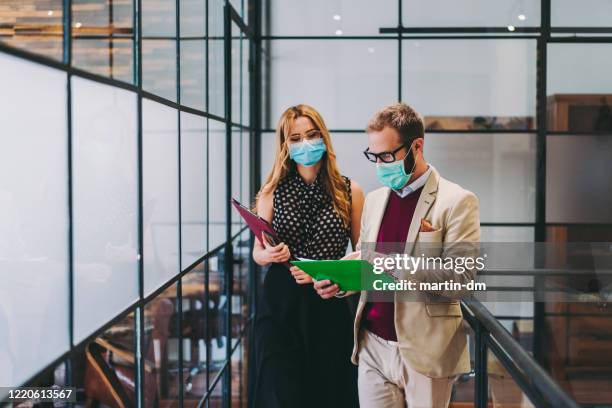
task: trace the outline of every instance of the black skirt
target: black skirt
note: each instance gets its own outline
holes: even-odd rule
[[[249,408],[255,408],[358,407],[357,380],[357,368],[350,361],[353,344],[353,317],[349,300],[333,298],[325,301],[317,295],[311,284],[298,285],[285,266],[274,263],[267,272],[260,295],[255,319],[249,373]]]

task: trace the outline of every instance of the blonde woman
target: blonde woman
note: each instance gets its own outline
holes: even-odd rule
[[[310,259],[339,259],[345,255],[349,240],[354,248],[358,240],[364,193],[358,184],[339,173],[329,133],[320,114],[308,105],[297,105],[286,110],[280,118],[276,133],[276,155],[273,169],[257,196],[256,212],[271,223],[282,242],[275,245],[256,241],[253,251],[253,258],[259,265],[270,266],[265,278],[255,322],[254,360],[250,393],[251,408],[347,407],[358,406],[356,369],[350,362],[352,347],[352,316],[346,300],[338,298],[328,301],[321,299],[313,289],[312,279],[297,267],[287,268],[284,264],[291,256]]]

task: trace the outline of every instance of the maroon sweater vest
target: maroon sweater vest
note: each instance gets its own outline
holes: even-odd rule
[[[410,225],[415,211],[422,188],[420,188],[403,198],[399,197],[395,192],[391,191],[389,199],[380,226],[377,238],[376,252],[386,252],[381,244],[386,243],[405,243]],[[369,331],[386,340],[397,341],[397,337],[394,322],[394,302],[368,302],[365,307],[364,313],[363,326]]]

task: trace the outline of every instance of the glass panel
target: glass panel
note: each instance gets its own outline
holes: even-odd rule
[[[220,0],[210,0],[208,7],[209,18],[208,22],[209,30],[209,49],[208,53],[209,69],[209,83],[208,87],[209,97],[209,112],[220,117],[225,117],[224,74],[224,13],[223,6],[224,2]]]
[[[142,33],[144,37],[152,36],[159,37],[165,37],[176,38],[177,31],[176,24],[176,0],[147,0],[142,2],[142,10],[141,14],[142,22]]]
[[[480,200],[480,222],[534,222],[536,148],[535,135],[529,134],[440,134],[432,133],[425,136],[424,156],[428,162],[434,165],[441,175],[475,193]]]
[[[74,0],[72,4],[73,20],[73,65],[100,75],[128,82],[133,82],[133,49],[134,45],[133,18],[133,4],[131,0]]]
[[[274,125],[284,110],[293,105],[300,103],[307,103],[319,111],[326,122],[328,128],[364,128],[371,116],[380,108],[397,100],[397,41],[345,40],[314,41],[310,40],[279,40],[273,42],[271,46],[272,71],[271,96],[272,121]]]
[[[150,394],[158,399],[159,407],[178,407],[179,377],[179,346],[180,338],[178,325],[180,317],[178,310],[177,285],[173,284],[145,306],[144,313],[145,330],[144,345],[145,371],[151,370],[145,374],[143,387],[146,394]],[[147,395],[144,400],[148,400]],[[145,404],[144,406],[154,406]]]
[[[206,43],[204,40],[190,40],[181,40],[180,46],[181,50],[181,104],[187,106],[203,111],[206,109],[206,62],[204,58]]]
[[[180,268],[178,256],[179,250],[178,227],[179,219],[178,208],[179,204],[178,189],[178,119],[177,110],[143,98],[143,223],[145,296],[149,294],[178,273]]]
[[[149,0],[142,3],[142,32],[143,36],[142,47],[142,80],[144,89],[175,102],[177,97],[176,58],[177,47],[176,42],[177,31],[176,26],[176,0]]]
[[[234,281],[233,285],[234,297],[234,303],[232,304],[233,320],[233,329],[234,336],[239,336],[242,330],[245,326],[249,318],[250,308],[249,288],[251,287],[250,282],[249,267],[251,254],[250,237],[250,231],[247,229],[233,243],[234,258],[236,262],[234,269]]]
[[[540,26],[540,2],[528,0],[432,0],[403,0],[403,25],[410,27],[475,27]]]
[[[172,101],[176,101],[177,92],[176,85],[176,40],[142,40],[143,89]]]
[[[564,136],[547,136],[546,183],[546,222],[595,223],[612,223],[612,218],[612,170],[610,159],[612,155],[612,139],[608,136]]]
[[[226,211],[226,206],[227,202],[226,195],[227,182],[226,163],[226,139],[225,124],[211,119],[209,121],[209,149],[211,153],[209,156],[209,214],[209,250],[212,250],[226,241],[226,224],[227,220]]]
[[[608,0],[581,0],[579,3],[574,0],[551,0],[551,25],[556,26],[595,27],[610,27],[612,24],[612,3]]]
[[[342,174],[356,180],[363,189],[367,193],[381,187],[376,175],[376,166],[372,163],[368,161],[362,153],[368,146],[368,139],[366,133],[338,133],[331,134],[331,139],[339,168]],[[267,161],[267,166],[270,170],[273,164],[275,148],[275,134],[271,134],[269,138],[271,145],[266,147],[270,150],[269,158],[262,154],[262,164],[265,156]],[[262,147],[264,142],[262,140]],[[268,169],[265,174],[267,175]]]
[[[40,54],[53,59],[61,60],[63,55],[63,30],[62,17],[63,13],[62,0],[3,0],[0,4],[0,41],[14,47],[23,49],[29,52]]]
[[[489,401],[494,408],[514,407],[531,408],[536,407],[529,399],[499,360],[491,351],[488,351],[487,365],[488,373]]]
[[[206,227],[207,209],[207,140],[206,118],[182,112],[181,117],[181,196],[182,270],[186,268],[206,253],[206,247],[207,231]]]
[[[228,347],[227,313],[228,300],[225,294],[226,287],[225,256],[225,252],[222,248],[215,256],[211,257],[208,263],[209,273],[209,288],[208,311],[209,320],[208,341],[210,352],[209,381],[213,381],[216,375],[218,375],[226,359],[226,348]]]
[[[260,184],[263,186],[268,176],[272,170],[275,158],[276,144],[276,134],[271,132],[261,132],[261,139],[260,155],[261,165],[261,177]],[[345,150],[341,144],[341,139],[336,137],[337,135],[335,134],[331,135],[332,141],[337,158],[338,164],[342,174],[346,174],[345,171],[346,165],[340,165],[340,153]],[[367,193],[366,187],[363,186],[362,180],[360,177],[359,182]]]
[[[210,395],[208,401],[208,408],[221,408],[225,407],[223,396],[223,386],[224,382],[221,378],[216,384],[214,388],[210,391]]]
[[[203,261],[182,278],[182,291],[183,305],[182,312],[183,362],[184,394],[185,406],[192,406],[191,403],[197,404],[206,393],[207,389],[207,358],[206,335],[206,317],[208,301],[205,297],[205,264]]]
[[[69,285],[68,262],[68,168],[66,94],[66,73],[0,53],[2,72],[0,78],[3,143],[0,152],[0,268],[0,366],[0,386],[17,386],[69,348],[68,325],[68,289]]]
[[[232,119],[232,123],[241,123],[241,118],[242,94],[241,90],[243,85],[242,82],[242,66],[241,62],[242,56],[242,51],[243,35],[236,24],[232,22],[231,63],[231,70],[232,80],[231,84]]]
[[[403,42],[403,79],[402,92],[403,100],[415,108],[424,117],[427,129],[531,129],[535,127],[536,78],[536,40],[407,40]]]
[[[73,167],[74,261],[74,282],[75,288],[74,311],[74,334],[76,343],[126,308],[138,298],[138,222],[137,113],[136,95],[130,92],[103,85],[73,76],[72,83]]]
[[[319,35],[323,36],[342,35],[379,35],[379,27],[398,27],[398,5],[397,0],[379,0],[375,2],[368,0],[320,0],[304,2],[291,2],[284,0],[271,0],[269,7],[270,31],[269,35],[293,35],[298,36]]]
[[[507,227],[505,226],[499,227],[481,226],[481,242],[515,242],[519,243],[532,242],[534,241],[534,227]]]
[[[79,353],[76,358],[73,376],[78,386],[84,389],[83,400],[76,406],[85,406],[85,402],[94,406],[136,406],[136,392],[135,388],[136,380],[136,348],[135,319],[133,311],[109,328],[100,336],[86,345],[84,354]],[[145,389],[145,400],[143,406],[154,406],[156,387]],[[145,382],[155,382],[153,367],[147,363],[148,370],[145,370]],[[151,331],[150,326],[146,330]]]
[[[180,0],[180,25],[181,37],[206,37],[206,0]]]
[[[242,197],[242,189],[241,187],[243,171],[242,166],[243,165],[242,161],[244,157],[243,146],[242,142],[243,136],[242,129],[234,127],[232,130],[232,143],[231,147],[232,153],[232,183],[231,185],[232,197],[237,199],[240,202],[248,206],[248,197]],[[233,208],[231,214],[232,220],[231,218],[232,225],[231,232],[232,236],[240,230],[243,220]]]
[[[250,103],[249,92],[250,88],[249,57],[249,51],[250,41],[244,34],[241,43],[241,121],[240,123],[247,126],[250,125]]]
[[[133,82],[133,40],[129,39],[115,39],[111,40],[105,39],[75,38],[73,41],[73,65],[96,74],[127,82]]]
[[[612,93],[612,81],[608,73],[612,70],[612,44],[549,44],[548,50],[547,94],[552,95],[558,93]]]

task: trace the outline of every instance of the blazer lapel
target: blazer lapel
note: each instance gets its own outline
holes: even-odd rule
[[[377,241],[378,235],[383,217],[386,209],[391,190],[390,188],[385,188],[381,195],[380,199],[374,199],[372,205],[371,214],[368,215],[372,221],[371,227],[368,231],[367,242],[374,245]]]
[[[420,229],[421,219],[425,218],[436,198],[439,180],[439,173],[432,166],[432,171],[427,180],[420,195],[409,229],[406,241],[405,252],[407,254],[411,254],[412,252],[417,235]]]

